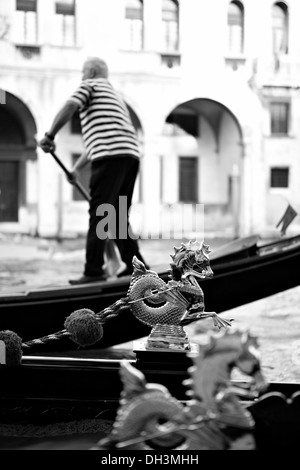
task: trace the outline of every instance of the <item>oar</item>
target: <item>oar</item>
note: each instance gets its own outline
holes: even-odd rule
[[[87,191],[78,180],[74,180],[71,184],[75,186],[85,198],[88,202],[91,200],[89,193]],[[63,163],[53,151],[50,151],[51,154],[55,160],[65,173],[66,174],[68,178],[72,178],[72,176],[71,172],[67,169]]]
[[[106,268],[109,274],[112,275],[116,273],[120,267],[120,261],[115,244],[110,238],[107,238],[105,246]],[[64,164],[59,158],[54,151],[50,151],[51,155],[61,168],[69,179],[70,183],[72,179],[72,173],[68,170]],[[91,198],[88,192],[78,180],[74,180],[71,184],[75,186],[80,192],[88,202],[92,199]]]

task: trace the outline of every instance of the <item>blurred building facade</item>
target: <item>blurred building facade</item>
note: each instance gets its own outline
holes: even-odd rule
[[[80,82],[82,65],[87,56],[99,56],[107,61],[110,71],[110,80],[123,97],[129,109],[140,139],[142,154],[140,177],[135,190],[134,203],[131,213],[133,228],[141,237],[178,235],[193,236],[199,229],[196,214],[200,207],[204,208],[204,231],[216,234],[244,236],[259,232],[273,232],[288,203],[300,212],[300,43],[299,39],[300,1],[276,2],[269,0],[59,0],[0,0],[0,231],[37,234],[44,237],[61,237],[86,233],[88,220],[87,204],[67,181],[52,157],[43,153],[36,145],[36,141],[48,130],[54,116]],[[83,149],[79,120],[75,118],[57,136],[57,154],[69,169]],[[288,230],[299,232],[299,216]],[[88,185],[88,168],[81,181]]]

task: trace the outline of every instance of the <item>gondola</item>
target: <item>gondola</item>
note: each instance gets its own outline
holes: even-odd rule
[[[82,433],[79,437],[75,431],[52,440],[43,436],[42,430],[56,423],[62,428],[72,429],[72,424],[81,420],[102,421],[112,425],[117,415],[122,389],[120,374],[121,364],[124,360],[144,374],[148,383],[159,384],[167,388],[171,395],[184,404],[188,401],[185,382],[189,377],[188,370],[192,363],[187,356],[166,353],[163,359],[157,355],[157,360],[150,356],[146,358],[133,351],[138,341],[99,350],[83,351],[67,351],[54,355],[49,352],[42,356],[38,354],[23,357],[21,366],[14,368],[0,367],[0,426],[19,426],[27,432],[30,427],[39,427],[41,435],[30,439],[26,436],[18,435],[10,439],[0,433],[0,450],[8,441],[11,449],[19,449],[26,448],[27,442],[31,443],[31,448],[41,450],[78,449],[87,450],[97,444],[98,440],[105,439],[111,430],[110,426],[105,432]],[[254,398],[241,398],[241,405],[249,410],[255,422],[255,433],[258,450],[271,450],[275,448],[279,451],[291,450],[295,448],[299,434],[300,410],[299,406],[300,390],[300,383],[269,382],[267,388],[261,395]],[[247,381],[234,380],[232,386],[247,387]]]
[[[212,278],[199,281],[205,296],[205,307],[207,311],[213,311],[220,313],[291,288],[299,285],[299,279],[296,268],[300,261],[300,236],[288,237],[282,237],[272,242],[262,243],[258,234],[232,241],[216,250],[210,255],[210,263],[214,274]],[[10,330],[16,332],[25,342],[54,333],[63,329],[65,319],[74,311],[85,308],[97,313],[120,299],[126,297],[130,282],[130,275],[122,278],[80,286],[53,286],[45,288],[32,289],[25,292],[0,294],[0,330]],[[137,320],[128,310],[105,324],[104,336],[97,346],[104,348],[136,339],[147,335],[150,330],[147,326]],[[169,280],[169,272],[167,268],[158,272],[159,277],[166,282]],[[66,347],[70,345],[67,340]]]
[[[66,424],[75,420],[100,418],[113,423],[116,418],[122,390],[120,369],[124,359],[143,373],[149,383],[158,383],[167,388],[172,396],[183,403],[187,400],[185,383],[192,360],[186,354],[172,352],[146,352],[139,346],[151,329],[137,321],[129,310],[125,310],[121,315],[104,325],[104,338],[92,347],[78,348],[68,337],[61,341],[38,346],[24,353],[20,364],[15,367],[0,366],[0,420],[1,424],[37,423],[41,426],[62,421]],[[205,297],[206,310],[212,309],[218,313],[299,285],[295,268],[300,259],[300,237],[282,238],[274,242],[262,244],[258,235],[237,240],[222,247],[210,255],[210,263],[215,275],[209,280],[200,281]],[[88,286],[51,288],[31,291],[26,293],[1,297],[1,330],[8,329],[29,340],[61,330],[66,316],[76,309],[89,308],[96,312],[108,306],[126,295],[130,282],[128,278]],[[263,450],[274,449],[289,450],[295,447],[299,433],[299,411],[300,383],[270,382],[266,392],[258,398],[245,399],[244,403],[256,422],[255,432],[259,448]],[[164,280],[168,280],[169,272],[166,270],[157,274]],[[89,445],[95,444],[99,436],[93,435]],[[246,383],[234,381],[233,385],[246,386]]]

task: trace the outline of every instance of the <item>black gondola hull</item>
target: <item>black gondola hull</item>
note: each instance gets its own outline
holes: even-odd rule
[[[213,311],[220,313],[294,287],[299,285],[300,241],[300,236],[287,239],[281,239],[277,242],[258,247],[256,237],[239,241],[210,259],[214,275],[212,279],[199,281],[204,293],[206,311]],[[95,312],[101,311],[126,295],[129,287],[130,277],[84,286],[71,286],[32,290],[26,293],[19,293],[7,295],[0,294],[0,330],[11,330],[18,334],[24,342],[39,338],[63,330],[65,319],[73,312],[78,309],[87,308]],[[148,334],[150,330],[135,318],[129,310],[123,312],[105,324],[104,329],[104,336],[97,346],[102,348],[136,339]],[[157,273],[167,283],[169,274],[167,270]],[[69,339],[65,345],[69,347]]]

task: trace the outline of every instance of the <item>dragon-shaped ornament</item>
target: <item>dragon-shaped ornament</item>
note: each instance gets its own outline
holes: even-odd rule
[[[189,400],[184,404],[171,395],[166,387],[160,384],[147,383],[144,374],[125,361],[121,365],[120,374],[123,385],[119,409],[110,435],[100,441],[92,450],[178,450],[256,450],[255,429],[255,422],[247,406],[241,400],[241,396],[246,400],[258,400],[268,385],[261,372],[257,339],[247,331],[227,329],[219,332],[209,332],[205,341],[193,337],[194,341],[198,342],[199,350],[197,354],[190,355],[194,365],[188,369],[190,378],[184,382],[188,389]],[[231,375],[234,368],[253,379],[248,382],[248,388],[232,384]]]
[[[185,331],[184,326],[201,319],[212,318],[215,327],[221,328],[231,326],[231,320],[222,319],[214,312],[205,312],[204,299],[204,294],[197,280],[210,279],[214,275],[210,266],[209,253],[209,246],[202,243],[190,241],[186,244],[182,243],[180,247],[174,247],[175,254],[171,256],[172,260],[170,272],[170,281],[166,284],[155,271],[147,270],[144,264],[135,257],[132,262],[134,270],[128,292],[129,303],[132,311],[137,319],[152,328],[151,332],[145,344],[145,349],[150,350],[162,349],[166,350],[189,351],[191,347],[189,339]]]

